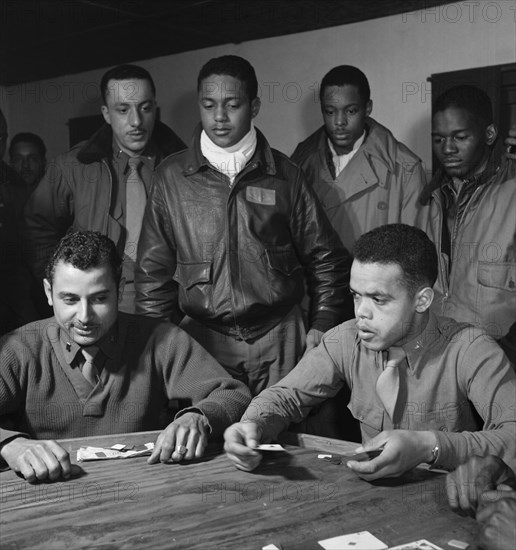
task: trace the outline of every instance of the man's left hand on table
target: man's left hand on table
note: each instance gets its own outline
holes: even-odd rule
[[[149,464],[160,462],[164,463],[169,462],[177,462],[199,458],[203,455],[208,442],[209,431],[210,431],[208,420],[204,415],[194,412],[187,412],[176,419],[165,428],[159,435],[157,439],[152,453],[148,460]]]

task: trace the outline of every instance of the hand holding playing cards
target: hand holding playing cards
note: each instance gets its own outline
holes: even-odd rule
[[[195,458],[200,458],[203,454],[207,445],[209,432],[209,424],[207,419],[204,415],[194,412],[187,412],[173,421],[159,435],[157,439],[152,453],[148,460],[149,464],[155,463],[159,461],[164,463],[169,462],[178,462],[184,460],[191,460]]]
[[[50,440],[32,440],[21,437],[17,437],[3,446],[0,451],[1,456],[13,471],[22,475],[29,482],[44,481],[56,481],[60,479],[67,479],[71,477],[72,473],[72,467],[70,461],[69,453],[59,445],[56,441]]]
[[[262,453],[254,449],[259,445],[261,437],[261,431],[257,424],[249,422],[242,422],[234,424],[225,430],[224,436],[225,442],[224,449],[228,457],[235,465],[239,469],[246,471],[250,471],[256,468],[259,464],[262,458]]]
[[[447,476],[446,485],[449,506],[458,513],[474,516],[480,504],[480,495],[484,492],[496,488],[500,485],[506,485],[516,490],[516,477],[510,468],[497,456],[490,455],[485,457],[473,456],[464,464],[460,465],[456,470]]]
[[[516,491],[507,491],[499,490],[484,493],[481,498],[483,506],[477,514],[476,519],[481,525],[479,535],[479,545],[481,549],[498,550],[514,550],[516,547],[516,524],[514,520],[516,516]]]
[[[347,463],[348,467],[360,475],[363,479],[370,480],[386,477],[394,477],[399,476],[423,462],[430,461],[432,457],[431,451],[436,443],[435,435],[429,431],[393,430],[383,431],[383,432],[356,449],[356,452],[365,452],[382,449],[381,454],[370,461],[360,462],[350,459]]]

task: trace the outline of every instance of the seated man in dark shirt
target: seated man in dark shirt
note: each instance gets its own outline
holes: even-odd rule
[[[46,295],[54,311],[54,317],[26,325],[6,335],[0,342],[0,456],[13,470],[22,474],[28,481],[67,478],[72,474],[69,455],[54,439],[164,429],[158,437],[149,462],[190,460],[203,454],[209,436],[219,436],[226,427],[239,418],[250,400],[250,394],[245,385],[231,378],[206,351],[178,327],[159,320],[118,312],[118,305],[123,293],[122,260],[112,240],[97,232],[75,232],[64,237],[50,258],[44,282]],[[173,401],[181,404],[181,409],[167,426],[164,419]]]

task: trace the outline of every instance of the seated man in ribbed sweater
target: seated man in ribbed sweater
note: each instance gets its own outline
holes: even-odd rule
[[[49,261],[44,282],[47,298],[54,311],[54,317],[26,325],[6,335],[0,342],[0,458],[29,481],[68,479],[72,471],[68,452],[53,439],[113,434],[162,429],[148,462],[174,462],[201,457],[209,436],[221,435],[226,427],[240,418],[250,400],[250,392],[244,384],[234,379],[199,345],[177,326],[151,318],[118,312],[118,304],[123,292],[122,261],[113,242],[99,232],[72,232],[61,240]],[[167,413],[170,421],[172,403],[179,404],[179,410],[167,426]]]

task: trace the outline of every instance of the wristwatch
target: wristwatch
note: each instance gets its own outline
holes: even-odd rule
[[[430,462],[428,462],[428,465],[433,466],[437,461],[439,453],[439,446],[437,443],[431,451],[432,455],[432,458]]]

